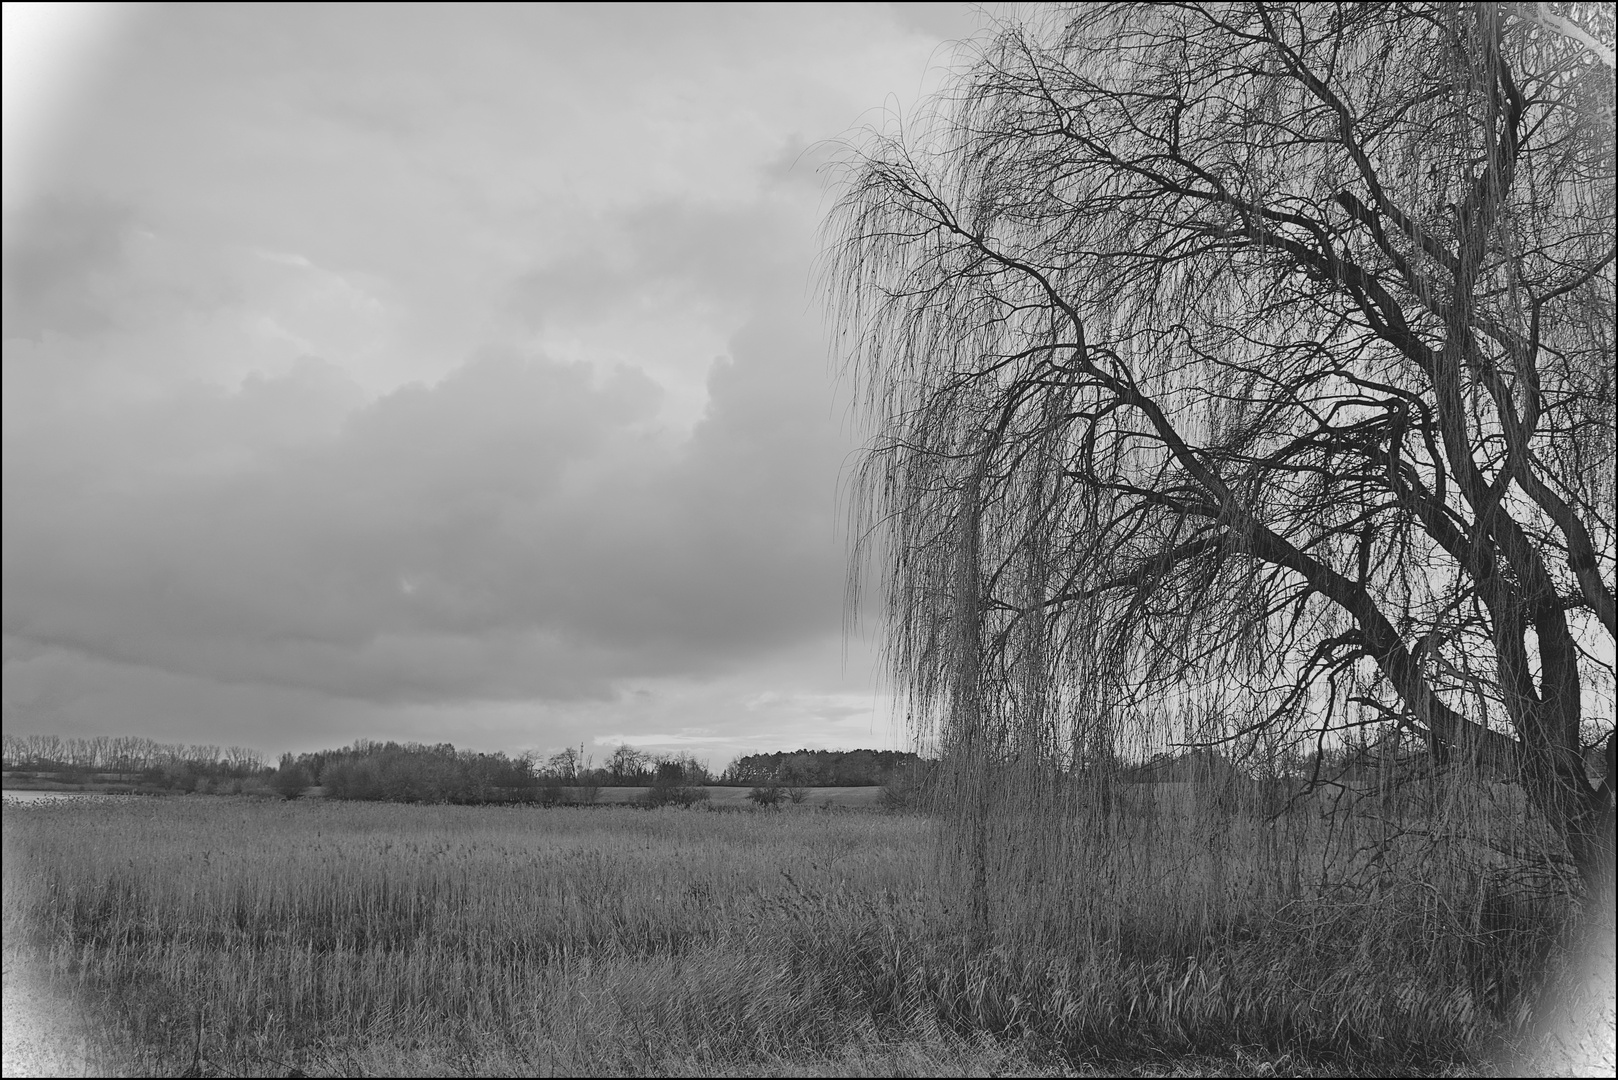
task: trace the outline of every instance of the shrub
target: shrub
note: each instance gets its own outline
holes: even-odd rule
[[[700,802],[707,802],[710,794],[705,787],[668,782],[660,780],[647,790],[642,799],[643,805],[650,807],[677,806],[688,808]]]
[[[311,786],[311,778],[308,772],[303,766],[284,761],[270,781],[270,785],[275,792],[288,800],[297,799]]]
[[[763,784],[752,787],[747,797],[752,802],[759,807],[771,807],[778,808],[783,795],[783,790],[780,784],[774,781],[770,781]]]

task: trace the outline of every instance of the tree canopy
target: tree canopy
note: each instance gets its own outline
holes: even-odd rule
[[[1040,775],[1144,755],[1166,741],[1279,753],[1326,746],[1357,725],[1390,725],[1422,741],[1432,762],[1519,781],[1586,877],[1612,855],[1611,792],[1587,772],[1581,741],[1610,736],[1614,707],[1614,15],[1594,4],[1096,4],[1005,22],[925,116],[854,140],[827,229],[830,293],[874,435],[854,489],[862,553],[880,553],[891,671],[919,725],[960,762],[964,801],[988,762]]]

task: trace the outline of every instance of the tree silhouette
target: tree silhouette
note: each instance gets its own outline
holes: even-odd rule
[[[1614,266],[1613,11],[1601,5],[1087,5],[1003,26],[915,129],[872,131],[852,146],[828,228],[827,280],[864,405],[877,427],[854,488],[860,554],[882,552],[890,667],[922,729],[939,737],[963,823],[980,822],[995,769],[1019,770],[1023,790],[1100,760],[1137,760],[1161,741],[1272,750],[1333,742],[1352,725],[1395,724],[1423,739],[1434,765],[1520,781],[1588,884],[1612,867],[1612,799],[1585,774],[1580,724],[1612,727],[1614,633]]]

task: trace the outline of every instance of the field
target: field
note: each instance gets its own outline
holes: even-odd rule
[[[1284,896],[1251,872],[1267,840],[1263,822],[1234,831],[1218,882],[1191,862],[1178,878],[1117,872],[1070,901],[1090,933],[969,940],[956,897],[937,890],[931,824],[920,816],[816,809],[732,813],[606,808],[484,808],[194,797],[5,808],[4,927],[7,972],[35,972],[32,989],[73,1003],[84,1015],[77,1049],[85,1071],[175,1075],[453,1075],[952,1075],[1164,1073],[1475,1073],[1530,1021],[1521,982],[1553,948],[1546,928],[1498,904],[1485,913],[1443,881],[1422,889],[1390,889],[1370,905],[1299,891]],[[1482,915],[1493,921],[1469,937],[1450,930]]]
[[[811,787],[803,789],[803,806],[817,808],[875,809],[881,805],[883,788],[876,786],[856,786],[852,787]],[[749,798],[750,787],[706,786],[708,804],[715,809],[750,809],[753,805]],[[597,793],[597,803],[608,805],[627,805],[636,803],[645,798],[648,789],[644,787],[624,787],[604,786]],[[789,801],[783,794],[782,803],[787,805]]]

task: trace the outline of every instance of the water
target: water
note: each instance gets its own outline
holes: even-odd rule
[[[4,790],[0,795],[7,806],[18,805],[24,806],[45,803],[55,803],[74,800],[105,801],[131,798],[131,796],[92,792],[33,790]]]

